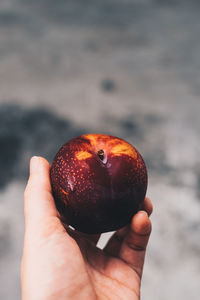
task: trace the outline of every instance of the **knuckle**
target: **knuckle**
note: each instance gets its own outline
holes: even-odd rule
[[[139,244],[131,242],[127,242],[127,246],[132,250],[139,252],[144,251],[146,249],[146,245],[144,243],[143,245],[138,243]]]

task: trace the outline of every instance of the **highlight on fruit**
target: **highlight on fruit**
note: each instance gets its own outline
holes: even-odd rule
[[[84,134],[69,141],[62,146],[54,158],[50,171],[52,190],[56,206],[63,222],[84,233],[94,234],[117,230],[129,224],[133,215],[138,212],[141,208],[145,198],[147,187],[147,171],[144,160],[141,155],[134,146],[122,139],[117,137],[103,134]]]

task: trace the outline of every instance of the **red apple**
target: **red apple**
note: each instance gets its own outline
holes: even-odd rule
[[[55,156],[50,172],[52,188],[56,206],[61,216],[63,222],[70,225],[79,231],[94,234],[116,230],[126,225],[130,222],[132,217],[141,207],[145,197],[147,186],[147,172],[145,164],[139,152],[130,144],[122,139],[112,136],[101,134],[87,134],[75,138],[64,144]]]

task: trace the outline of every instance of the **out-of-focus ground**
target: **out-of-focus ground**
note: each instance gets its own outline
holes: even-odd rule
[[[23,221],[23,192],[28,170],[28,162],[31,155],[43,155],[51,161],[58,148],[70,138],[85,132],[103,132],[122,137],[134,144],[142,154],[147,164],[149,172],[149,181],[148,194],[154,203],[153,230],[147,254],[142,286],[142,299],[155,300],[200,300],[200,146],[199,140],[200,124],[199,118],[200,106],[200,8],[199,1],[170,0],[103,0],[99,1],[85,0],[52,1],[1,0],[0,5],[0,299],[5,300],[20,299],[20,262],[22,247],[24,226]],[[99,244],[104,244],[106,235]]]

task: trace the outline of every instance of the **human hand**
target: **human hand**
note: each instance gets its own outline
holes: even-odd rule
[[[94,299],[105,300],[136,300],[140,299],[140,286],[145,255],[146,248],[151,230],[151,224],[148,216],[152,211],[152,204],[148,198],[145,199],[143,211],[140,211],[133,217],[130,225],[123,228],[114,233],[103,250],[95,247],[100,235],[89,235],[81,233],[64,226],[61,222],[52,195],[49,175],[50,167],[49,163],[43,158],[39,157],[32,157],[30,164],[30,175],[24,196],[25,200],[24,206],[25,216],[25,228],[24,247],[21,268],[22,300],[71,300],[75,299],[88,300]]]

